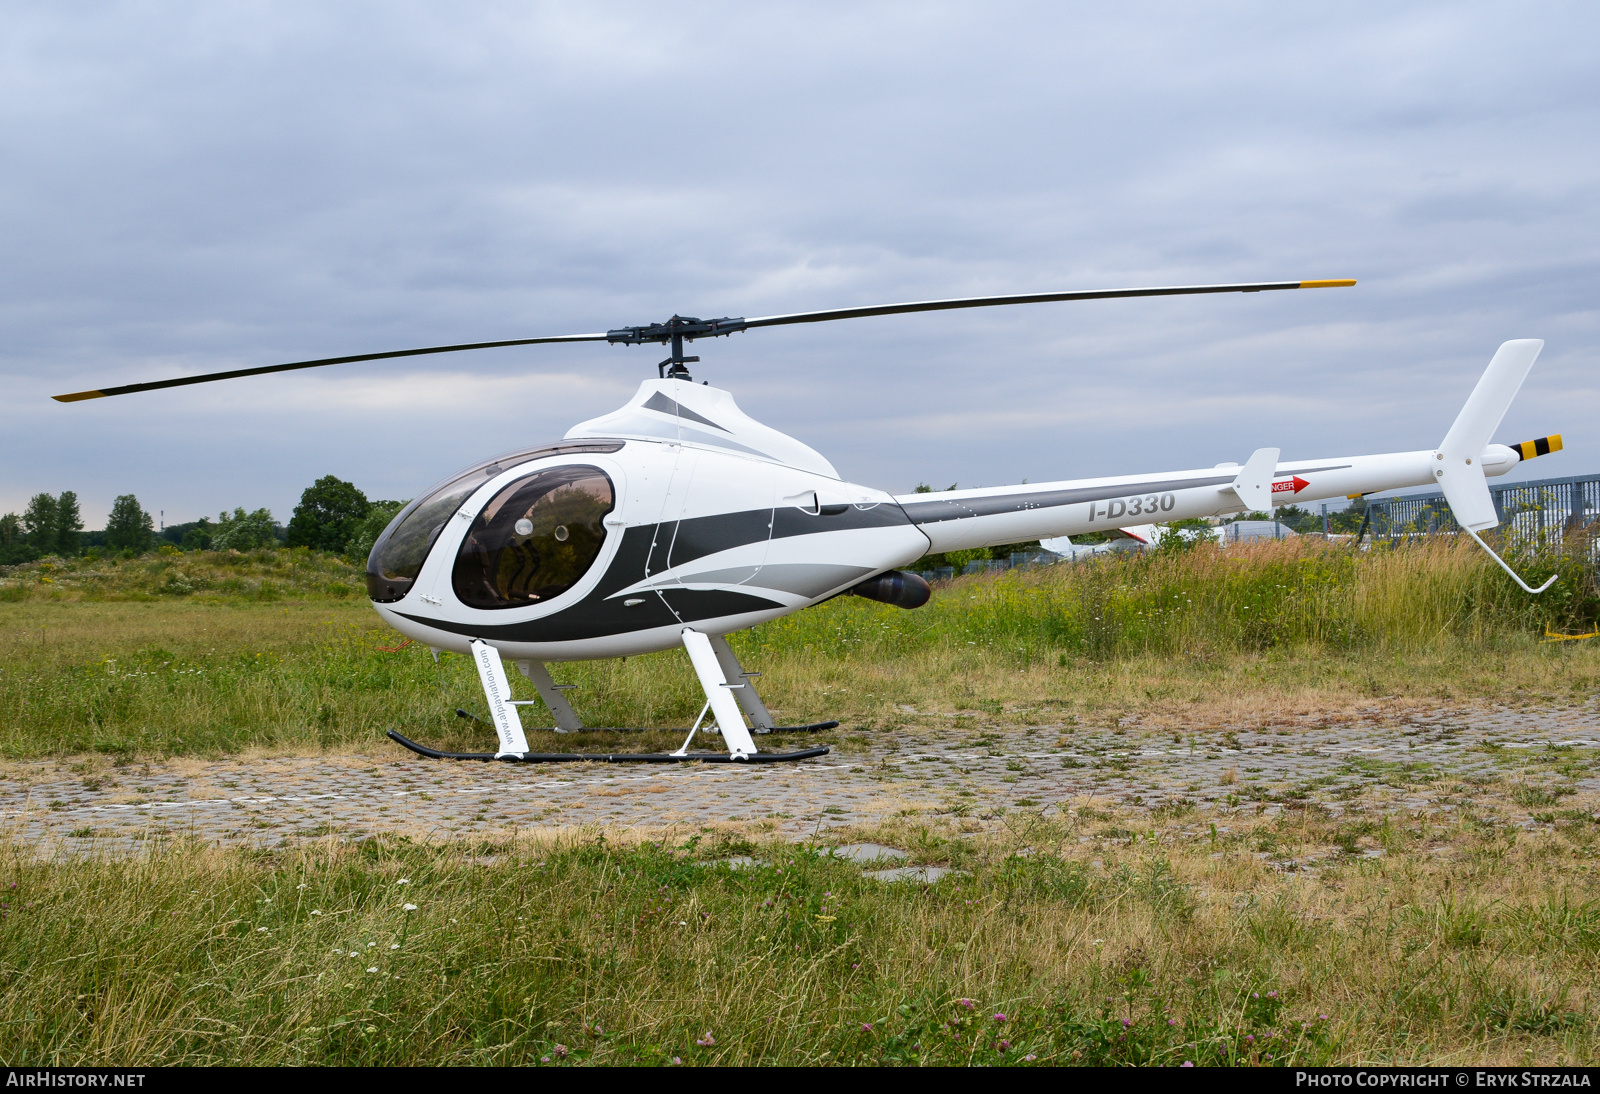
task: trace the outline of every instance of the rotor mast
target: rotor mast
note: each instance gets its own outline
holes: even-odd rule
[[[607,330],[605,337],[607,343],[633,345],[655,343],[670,344],[671,355],[657,365],[661,377],[688,381],[692,379],[686,365],[700,361],[699,356],[684,356],[684,342],[703,337],[718,337],[745,330],[747,325],[745,319],[727,317],[711,320],[674,315],[664,323]]]

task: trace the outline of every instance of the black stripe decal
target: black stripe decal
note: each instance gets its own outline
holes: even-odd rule
[[[1237,476],[1237,472],[1231,475],[1090,487],[1048,491],[1038,491],[952,500],[902,502],[902,507],[913,523],[922,524],[1012,513],[1152,493],[1209,486],[1231,484]]]
[[[602,637],[728,615],[762,611],[782,606],[779,602],[742,592],[672,588],[637,595],[644,602],[627,608],[614,594],[660,569],[647,571],[654,542],[658,558],[670,548],[673,567],[711,554],[768,539],[770,520],[772,539],[863,528],[911,524],[899,505],[885,503],[866,510],[852,506],[841,514],[812,516],[789,507],[713,515],[676,522],[676,539],[673,522],[624,528],[623,540],[601,580],[581,601],[550,616],[511,624],[457,623],[402,613],[403,618],[453,633],[525,642],[557,642]]]

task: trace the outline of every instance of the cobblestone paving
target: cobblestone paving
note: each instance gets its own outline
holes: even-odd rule
[[[733,820],[795,839],[902,815],[951,815],[982,825],[1022,811],[1050,815],[1091,810],[1215,823],[1307,808],[1327,814],[1475,810],[1518,825],[1548,824],[1551,810],[1594,810],[1600,794],[1600,715],[1592,705],[1567,709],[1477,709],[1406,715],[1369,714],[1356,720],[1300,719],[1251,728],[1214,727],[1190,734],[1141,728],[1136,717],[1115,728],[987,723],[976,716],[903,711],[914,724],[901,730],[845,733],[831,756],[779,767],[562,765],[545,767],[429,761],[385,743],[362,755],[113,766],[103,761],[15,763],[0,768],[0,828],[41,848],[132,850],[148,839],[184,833],[236,845],[273,845],[286,839],[332,835],[355,839],[385,830],[427,839],[570,826],[692,826]]]

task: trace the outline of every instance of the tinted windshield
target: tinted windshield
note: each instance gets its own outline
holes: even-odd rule
[[[453,589],[462,604],[492,610],[530,605],[554,598],[573,586],[593,564],[604,540],[603,518],[615,505],[612,482],[598,467],[573,465],[547,469],[513,482],[501,490],[476,516],[459,550],[453,572]]]
[[[549,445],[506,454],[473,466],[455,475],[403,509],[375,542],[367,567],[367,584],[370,598],[381,603],[399,600],[409,591],[442,528],[472,493],[507,467],[538,457],[576,452],[616,452],[623,446],[621,442],[581,442]]]

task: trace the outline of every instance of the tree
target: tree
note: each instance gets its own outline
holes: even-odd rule
[[[109,547],[119,550],[131,550],[139,554],[149,550],[153,540],[153,519],[140,505],[136,497],[130,494],[116,497],[106,527],[106,542]]]
[[[22,530],[20,517],[14,512],[0,516],[0,565],[12,565],[35,560],[39,555],[27,542]]]
[[[244,550],[277,545],[277,525],[270,511],[264,507],[247,514],[242,508],[236,508],[231,517],[225,512],[219,514],[219,522],[212,536],[211,545],[214,550]]]
[[[81,534],[84,527],[76,494],[72,491],[64,491],[58,496],[56,510],[56,551],[65,556],[75,556],[81,552]]]
[[[197,521],[182,527],[180,543],[183,550],[187,551],[212,549],[214,527],[208,519],[203,517]]]
[[[364,559],[369,555],[376,541],[396,515],[409,502],[386,500],[371,502],[367,517],[357,525],[344,550],[347,555]]]
[[[289,547],[303,546],[330,552],[342,552],[355,534],[359,525],[367,518],[371,505],[365,495],[351,483],[327,474],[305,490],[288,526],[287,542]]]
[[[47,493],[41,493],[33,496],[21,518],[21,526],[28,544],[42,555],[55,553],[57,546],[57,520],[58,504],[56,498]]]

